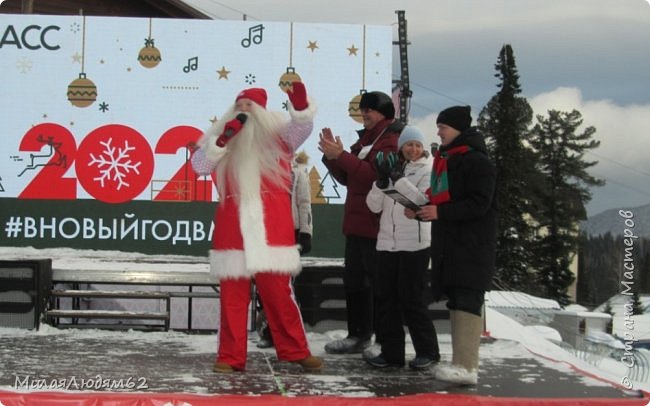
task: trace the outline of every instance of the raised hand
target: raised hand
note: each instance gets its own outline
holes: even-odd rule
[[[302,82],[294,81],[292,84],[292,89],[286,90],[290,101],[296,111],[300,111],[305,109],[308,107],[308,103],[306,89]]]

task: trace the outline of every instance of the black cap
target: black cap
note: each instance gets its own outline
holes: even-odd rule
[[[440,123],[445,124],[456,129],[461,132],[467,129],[471,126],[472,119],[471,114],[471,106],[454,106],[446,109],[440,112],[437,118],[436,123]]]
[[[391,97],[386,94],[382,92],[376,91],[371,92],[363,93],[359,104],[359,109],[371,109],[380,112],[385,118],[390,119],[394,119],[395,115],[395,108],[392,101]]]

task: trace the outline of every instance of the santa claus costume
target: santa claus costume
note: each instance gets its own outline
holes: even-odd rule
[[[299,253],[295,239],[290,196],[291,156],[313,130],[314,105],[307,98],[304,84],[296,82],[288,93],[290,121],[286,121],[283,116],[266,110],[267,95],[263,88],[250,88],[239,93],[233,107],[200,138],[198,150],[192,155],[192,163],[196,173],[204,175],[216,170],[217,189],[220,197],[214,220],[215,224],[210,257],[210,271],[219,279],[221,292],[220,305],[221,311],[217,357],[214,370],[225,373],[245,369],[247,346],[247,329],[248,309],[251,299],[251,282],[253,278],[264,307],[279,360],[299,363],[306,371],[321,369],[322,362],[319,358],[311,356],[305,334],[304,327],[290,281],[301,269]]]

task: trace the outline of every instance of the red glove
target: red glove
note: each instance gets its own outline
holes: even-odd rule
[[[247,117],[245,114],[241,113],[236,116],[236,119],[231,120],[225,124],[224,129],[222,133],[218,138],[216,142],[217,146],[223,147],[242,129]]]
[[[294,81],[292,84],[292,90],[287,90],[288,97],[296,111],[301,111],[307,108],[308,104],[306,90],[305,86],[302,82]]]

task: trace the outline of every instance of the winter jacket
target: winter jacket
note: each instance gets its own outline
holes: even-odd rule
[[[431,223],[408,219],[404,214],[404,206],[389,197],[373,182],[372,190],[368,193],[366,201],[370,210],[375,213],[381,213],[380,222],[380,229],[378,234],[376,247],[378,251],[416,251],[428,248],[430,244]],[[432,156],[425,151],[425,155],[415,161],[406,162],[404,169],[404,177],[400,178],[392,187],[406,197],[420,205],[428,203],[424,191],[429,188],[432,164]]]
[[[382,213],[379,222],[379,233],[377,237],[377,251],[418,251],[429,247],[431,240],[431,223],[408,219],[404,214],[404,206],[389,197],[374,182],[366,199],[368,206],[373,213]],[[427,153],[415,162],[406,162],[404,169],[404,176],[388,188],[396,190],[417,204],[426,204],[427,200],[423,192],[429,187],[431,175],[431,166],[434,159]]]
[[[294,160],[293,169],[293,177],[291,198],[292,204],[292,211],[294,226],[301,233],[306,233],[312,235],[313,231],[311,203],[311,193],[307,166],[306,163],[299,163]]]
[[[322,161],[336,181],[347,187],[347,191],[344,208],[343,234],[347,236],[355,236],[376,239],[379,231],[379,216],[369,210],[366,204],[366,197],[376,179],[375,155],[380,151],[387,153],[396,151],[399,134],[403,127],[402,123],[388,119],[379,123],[371,130],[362,129],[358,132],[359,140],[350,147],[350,152],[343,151],[337,159],[329,160],[323,155]],[[363,146],[373,145],[369,153],[362,159],[357,158]]]
[[[496,250],[497,216],[496,187],[496,168],[488,157],[484,138],[476,128],[470,128],[462,133],[448,145],[441,147],[441,151],[463,145],[469,145],[472,150],[463,154],[455,154],[450,157],[447,164],[449,190],[451,201],[438,205],[438,220],[432,221],[432,231],[431,250],[433,275],[439,273],[443,291],[455,287],[461,287],[485,291],[490,290],[492,278],[495,272]]]
[[[280,142],[286,153],[286,157],[279,160],[278,164],[287,175],[286,185],[278,185],[263,174],[256,174],[252,169],[249,178],[233,189],[228,176],[224,176],[225,184],[220,194],[222,198],[216,209],[210,256],[210,273],[219,279],[228,278],[249,278],[260,272],[272,272],[284,274],[297,275],[301,269],[300,258],[296,243],[291,208],[290,187],[289,182],[291,167],[290,159],[296,148],[301,145],[312,132],[315,107],[311,102],[307,109],[299,111],[289,108],[291,120],[279,129]],[[194,170],[199,174],[207,174],[216,169],[219,161],[227,152],[227,145],[224,149],[216,145],[216,140],[223,126],[212,126],[199,140],[200,149],[194,152],[191,159]],[[238,199],[233,190],[238,190],[239,194],[248,198]],[[249,164],[243,163],[242,167],[247,172]]]

